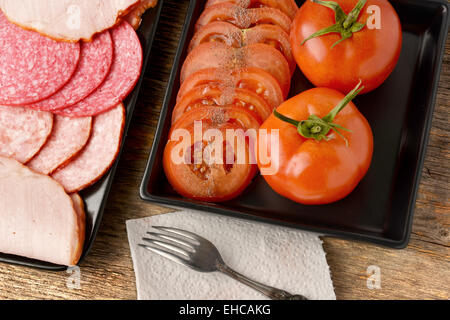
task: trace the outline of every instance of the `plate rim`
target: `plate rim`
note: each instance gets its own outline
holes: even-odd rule
[[[103,193],[102,200],[90,233],[86,229],[86,237],[81,256],[76,266],[80,265],[89,254],[95,242],[103,217],[104,213],[110,194],[111,189],[121,156],[122,155],[128,132],[137,102],[139,96],[142,88],[142,83],[144,78],[155,37],[158,28],[164,0],[158,0],[157,6],[149,10],[154,10],[153,14],[154,20],[148,36],[145,40],[147,41],[146,48],[148,52],[144,58],[142,66],[142,71],[136,86],[127,98],[131,98],[126,107],[126,120],[123,132],[123,136],[117,157],[111,167],[101,180],[95,183],[92,187],[102,183],[103,179],[108,179]],[[15,255],[0,253],[0,262],[49,271],[61,271],[68,270],[69,266],[59,265],[43,261]]]
[[[439,38],[436,42],[437,61],[432,72],[434,78],[431,85],[432,90],[428,98],[428,113],[424,122],[425,128],[422,134],[415,173],[414,183],[409,198],[406,220],[403,226],[402,238],[396,239],[380,236],[373,236],[367,233],[360,233],[349,231],[336,230],[302,224],[296,224],[253,215],[228,208],[215,208],[213,203],[197,202],[181,198],[177,199],[152,194],[148,190],[149,181],[154,165],[168,111],[173,89],[180,66],[180,56],[186,43],[190,24],[190,20],[197,4],[198,0],[191,0],[186,16],[182,32],[176,52],[159,118],[157,128],[140,187],[140,196],[142,200],[173,207],[184,208],[231,216],[238,218],[289,227],[298,230],[310,231],[329,236],[372,243],[395,249],[404,249],[410,241],[415,207],[431,130],[437,95],[438,86],[442,69],[443,59],[449,24],[449,16],[450,4],[445,0],[426,0],[426,2],[435,3],[443,7],[443,17],[439,33]],[[424,0],[408,0],[408,2],[423,4]],[[405,0],[396,0],[400,2]]]

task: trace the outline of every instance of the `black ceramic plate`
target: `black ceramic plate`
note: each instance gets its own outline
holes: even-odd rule
[[[95,239],[103,214],[108,198],[109,193],[123,146],[123,140],[118,158],[108,174],[104,176],[101,180],[89,188],[80,193],[85,202],[87,222],[86,229],[86,239],[81,260],[89,253]],[[124,131],[124,141],[125,139],[139,93],[142,81],[158,23],[163,3],[163,0],[159,0],[159,4],[154,8],[149,10],[144,14],[141,26],[137,30],[144,52],[143,70],[140,78],[134,90],[124,102],[127,112],[127,116]],[[0,254],[0,261],[21,265],[51,270],[63,270],[67,268],[66,266],[61,266],[16,256]]]
[[[162,157],[170,126],[171,114],[179,87],[179,75],[189,41],[193,35],[194,25],[205,4],[205,0],[191,0],[190,6],[172,72],[155,139],[141,188],[141,198],[163,204],[194,209],[289,226],[336,236],[363,240],[395,248],[403,248],[408,244],[415,203],[431,122],[448,25],[448,3],[444,0],[397,0],[391,1],[400,17],[403,29],[403,48],[398,64],[392,74],[384,84],[373,92],[358,97],[355,102],[372,126],[375,141],[373,161],[367,175],[355,190],[346,198],[333,204],[318,206],[304,206],[284,198],[272,191],[261,176],[257,177],[243,194],[234,200],[219,204],[205,203],[185,199],[176,194],[169,185],[162,169]],[[291,91],[291,96],[313,87],[298,69],[294,76]],[[298,1],[299,6],[304,2]]]

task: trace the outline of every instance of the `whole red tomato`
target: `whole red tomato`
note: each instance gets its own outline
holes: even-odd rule
[[[261,126],[258,137],[258,165],[264,178],[274,191],[294,201],[304,204],[325,204],[337,201],[347,196],[355,188],[366,173],[370,165],[373,152],[373,138],[371,129],[368,122],[351,101],[362,90],[357,87],[346,97],[338,91],[327,88],[315,88],[304,92],[283,103]],[[267,149],[267,160],[261,156],[261,148]]]
[[[394,69],[400,54],[402,43],[402,33],[400,21],[396,12],[387,0],[341,0],[329,1],[307,0],[297,13],[291,28],[291,44],[294,56],[300,68],[308,79],[316,86],[333,88],[344,93],[349,92],[361,79],[365,87],[363,94],[373,90],[384,82]]]

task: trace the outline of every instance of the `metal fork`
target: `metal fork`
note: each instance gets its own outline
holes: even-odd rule
[[[159,226],[152,226],[156,229],[164,232],[166,234],[151,232],[146,233],[154,238],[143,238],[149,245],[139,244],[140,246],[171,260],[200,272],[214,272],[219,271],[244,284],[256,290],[274,300],[307,300],[307,298],[301,295],[294,295],[282,290],[259,283],[233,270],[225,264],[218,250],[210,241],[191,232],[179,229]]]

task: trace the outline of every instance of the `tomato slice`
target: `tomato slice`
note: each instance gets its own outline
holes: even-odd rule
[[[260,123],[247,109],[224,106],[226,107],[199,107],[186,112],[172,127],[163,157],[163,164],[166,175],[170,183],[177,192],[186,197],[202,201],[219,202],[231,199],[243,192],[257,172],[256,160],[254,154],[257,133]],[[213,154],[214,159],[223,159],[222,163],[209,161],[204,156],[199,159],[199,155],[205,155],[205,150],[212,145],[216,147]],[[211,129],[221,133],[223,140],[218,142],[207,137],[206,133]],[[187,141],[180,145],[181,141],[176,136],[181,133],[187,135]],[[195,126],[201,123],[201,136],[195,134]],[[220,149],[221,141],[223,147]],[[185,129],[181,131],[177,129]]]
[[[236,49],[230,47],[223,43],[215,42],[204,43],[198,46],[189,54],[184,63],[181,72],[181,84],[194,73],[203,69],[214,68],[219,68],[223,70],[232,72],[244,68],[260,68],[272,75],[279,83],[284,96],[287,96],[290,88],[291,75],[288,62],[280,52],[269,45],[257,43]]]
[[[208,84],[212,86],[225,86],[250,90],[262,98],[269,104],[272,109],[277,107],[283,102],[285,98],[279,84],[274,77],[262,69],[254,68],[246,68],[233,71],[235,72],[229,73],[217,68],[212,68],[208,69],[204,69],[194,73],[185,81],[178,92],[177,101],[178,102],[191,90],[196,87]]]
[[[289,93],[291,78],[289,64],[282,54],[271,46],[266,44],[256,43],[243,47],[241,50],[243,55],[245,58],[245,64],[250,67],[254,67],[264,69],[272,75],[278,80],[283,91],[286,95]]]
[[[292,53],[289,35],[278,26],[266,24],[258,25],[248,29],[241,29],[227,22],[218,21],[212,22],[199,29],[195,34],[189,46],[189,52],[202,43],[211,42],[220,42],[232,47],[237,48],[256,43],[261,43],[269,45],[273,47],[282,53],[288,62],[291,74],[295,71],[296,63]]]
[[[294,18],[297,11],[298,7],[294,0],[208,0],[207,5],[206,3],[206,8],[220,3],[230,2],[245,8],[253,8],[270,7],[275,8],[280,10],[287,15],[292,19]]]
[[[292,20],[280,10],[269,7],[255,8],[251,8],[247,9],[229,2],[225,2],[210,6],[203,11],[196,24],[196,30],[198,30],[202,27],[214,21],[225,21],[233,24],[239,28],[244,29],[260,24],[271,24],[280,26],[285,32],[289,33]]]
[[[292,53],[289,35],[279,27],[274,25],[265,24],[261,24],[252,28],[243,30],[243,45],[249,45],[259,43],[265,44],[269,45],[273,47],[283,54],[287,61],[289,65],[292,74],[293,74],[297,66],[294,58]]]
[[[231,47],[238,48],[242,47],[242,34],[241,29],[232,24],[228,22],[220,21],[214,21],[202,27],[196,31],[189,45],[188,52],[192,51],[196,47],[201,44],[207,42],[219,42],[224,43]]]
[[[205,118],[201,123],[201,136],[197,136],[194,132],[195,125],[189,122],[181,125],[183,132],[188,135],[186,141],[179,141],[176,136],[180,128],[174,129],[171,133],[171,137],[166,146],[163,157],[163,167],[169,182],[178,193],[185,197],[201,201],[216,202],[221,202],[229,200],[241,194],[250,183],[257,172],[257,166],[249,160],[253,157],[250,144],[244,133],[242,126],[235,122],[216,122]],[[207,138],[205,134],[210,129],[220,132],[223,139],[218,140],[214,137]],[[237,134],[233,138],[228,138],[227,133],[228,129]]]
[[[192,124],[196,121],[210,120],[216,123],[223,123],[227,122],[232,123],[236,123],[246,130],[249,129],[258,129],[261,124],[260,120],[247,110],[243,108],[236,108],[232,106],[223,106],[211,107],[205,106],[196,108],[195,108],[183,114],[172,126],[172,130],[176,128],[185,127],[188,125]]]
[[[272,109],[263,99],[253,92],[249,90],[231,87],[214,86],[209,84],[205,84],[194,88],[185,94],[185,96],[178,102],[173,111],[172,118],[172,123],[174,123],[186,112],[199,107],[209,106],[214,107],[227,105],[246,109],[256,117],[261,123],[271,115]]]

